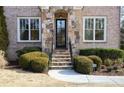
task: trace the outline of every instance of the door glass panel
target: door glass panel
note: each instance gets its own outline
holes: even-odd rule
[[[58,19],[56,23],[56,43],[57,47],[64,48],[66,45],[66,34],[65,36],[66,30],[66,24],[65,20],[61,19]]]

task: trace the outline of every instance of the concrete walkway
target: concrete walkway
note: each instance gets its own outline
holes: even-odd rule
[[[75,83],[100,83],[113,84],[117,84],[115,85],[120,84],[124,84],[124,76],[103,76],[89,75],[85,75],[78,73],[73,70],[51,70],[48,72],[49,76],[51,76],[53,78],[63,81]]]

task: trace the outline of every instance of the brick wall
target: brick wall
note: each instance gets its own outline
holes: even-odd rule
[[[38,8],[38,7],[33,6],[31,7],[26,7],[28,6],[24,7],[17,7],[9,6],[5,6],[4,8],[6,19],[7,24],[7,28],[9,35],[9,46],[7,52],[8,52],[8,56],[9,60],[15,60],[17,58],[16,51],[26,46],[26,47],[33,46],[39,46],[39,47],[41,46],[41,42],[33,43],[27,42],[23,43],[17,42],[17,17],[40,17],[40,12]]]

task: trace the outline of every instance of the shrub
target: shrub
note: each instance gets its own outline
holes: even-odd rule
[[[122,64],[122,68],[124,68],[124,64]]]
[[[120,49],[116,49],[106,48],[108,49],[102,48],[92,48],[88,49],[80,49],[79,54],[80,55],[86,56],[93,55],[99,56],[102,60],[104,60],[108,58],[110,59],[114,59],[123,58],[124,56],[124,51]]]
[[[29,52],[31,53],[27,53],[20,56],[19,61],[19,65],[24,69],[31,69],[31,61],[36,58],[43,57],[49,58],[47,57],[49,56],[45,53],[41,52]]]
[[[115,60],[114,61],[114,65],[119,65],[123,64],[123,59],[119,58]]]
[[[113,60],[109,59],[105,59],[103,64],[107,66],[112,66],[113,62]]]
[[[87,57],[83,56],[77,56],[75,57],[74,58],[74,67],[75,71],[80,73],[87,74],[91,74],[93,71],[93,61]]]
[[[5,52],[1,50],[0,51],[0,55],[4,57],[5,56]]]
[[[3,7],[1,5],[0,8],[0,50],[6,51],[8,46],[9,40],[8,41],[8,36],[6,24],[4,13]]]
[[[24,54],[27,53],[37,51],[41,51],[43,50],[39,47],[24,47],[24,48],[16,51],[18,57],[19,57]]]
[[[118,66],[114,66],[113,69],[116,70],[119,68]]]
[[[0,52],[0,68],[4,68],[6,64],[7,66],[8,63],[5,58],[4,55],[5,54],[1,49]]]
[[[36,57],[38,58],[34,58],[31,62],[31,67],[34,72],[45,72],[48,68],[48,58],[42,57]]]
[[[101,65],[101,69],[105,69],[107,67],[105,65]]]
[[[35,52],[25,53],[30,56],[40,57],[44,57],[48,58],[48,55],[47,54],[43,52],[40,52],[36,51],[38,52]]]
[[[113,68],[112,67],[108,67],[107,70],[109,72],[111,72]]]
[[[121,44],[120,46],[121,47],[119,48],[124,50],[124,44]]]
[[[100,66],[102,65],[102,59],[100,57],[93,55],[89,56],[88,57],[94,62],[92,63],[97,64],[97,70],[100,70]]]

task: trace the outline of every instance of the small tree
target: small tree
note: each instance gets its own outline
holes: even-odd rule
[[[6,24],[4,13],[3,7],[1,5],[0,8],[0,50],[6,51],[8,46],[9,41],[8,38],[8,34]]]

